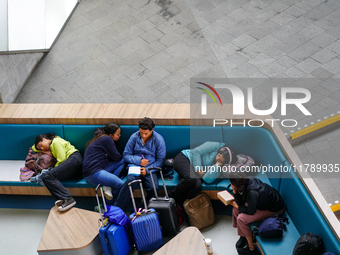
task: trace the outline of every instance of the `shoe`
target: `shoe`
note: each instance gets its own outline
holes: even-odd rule
[[[247,245],[247,241],[246,237],[242,236],[241,235],[238,241],[237,241],[235,246],[237,247],[235,248],[241,248]]]
[[[245,247],[237,248],[237,250],[239,255],[260,255],[260,253],[258,251],[256,245],[254,249],[255,250],[250,250],[248,245],[243,246]]]
[[[64,200],[62,204],[62,206],[61,204],[58,208],[59,211],[65,211],[69,209],[75,205],[76,203],[76,201],[71,197],[72,198],[66,199]]]
[[[96,206],[94,207],[94,211],[100,213],[99,208],[100,207]],[[105,212],[104,208],[102,204],[100,204],[101,212],[104,213]]]
[[[112,192],[112,188],[108,186],[103,186],[104,195],[107,200],[112,200],[113,198]]]
[[[55,206],[59,207],[60,206],[61,206],[64,201],[65,200],[58,200],[55,202]]]

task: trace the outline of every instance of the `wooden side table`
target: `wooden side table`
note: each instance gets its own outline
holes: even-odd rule
[[[98,224],[99,214],[95,212],[81,209],[74,207],[64,212],[59,212],[56,205],[51,210],[46,223],[39,245],[37,250],[39,255],[59,254],[88,255],[97,255],[102,254],[102,251],[99,236],[99,232],[100,224]]]
[[[207,255],[207,252],[204,241],[204,237],[200,231],[195,227],[187,227],[162,247],[158,251],[153,254],[156,255],[175,255],[173,254],[180,255]],[[218,255],[215,251],[213,255]]]

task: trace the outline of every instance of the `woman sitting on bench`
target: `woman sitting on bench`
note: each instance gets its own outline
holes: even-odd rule
[[[101,184],[103,186],[105,198],[109,200],[113,200],[113,191],[119,192],[114,203],[114,205],[119,207],[124,210],[129,199],[128,189],[123,191],[121,188],[124,183],[119,176],[125,164],[121,154],[117,150],[115,142],[119,141],[121,134],[120,125],[110,122],[103,127],[95,130],[94,138],[87,143],[84,157],[83,174],[88,183],[95,185]]]
[[[229,176],[233,191],[235,200],[230,204],[234,207],[232,215],[233,227],[237,229],[240,239],[237,241],[236,246],[239,254],[259,254],[255,248],[253,241],[253,235],[249,225],[251,222],[259,221],[272,216],[283,213],[285,208],[284,200],[277,190],[267,184],[256,178],[248,178],[243,172],[231,172]]]
[[[54,168],[47,172],[42,175],[42,181],[56,201],[55,204],[58,208],[59,211],[65,211],[69,209],[77,203],[61,183],[60,181],[67,180],[81,175],[81,171],[82,167],[83,159],[79,151],[72,145],[67,141],[58,136],[56,136],[52,133],[48,134],[42,134],[37,136],[35,142],[34,146],[31,147],[35,151],[44,153],[52,155],[56,158],[57,162],[54,167]]]
[[[235,163],[237,159],[235,153],[223,143],[209,141],[193,149],[182,150],[174,159],[173,166],[174,169],[182,179],[178,183],[169,195],[174,198],[177,204],[182,207],[185,200],[194,198],[202,191],[202,179],[205,174],[209,175],[208,180],[212,182],[216,177],[216,175],[213,179],[209,172],[202,169],[203,168],[209,166],[211,171],[211,166],[218,166],[222,167],[222,165]],[[221,173],[216,171],[215,173],[219,174]],[[197,166],[200,170],[196,170]]]

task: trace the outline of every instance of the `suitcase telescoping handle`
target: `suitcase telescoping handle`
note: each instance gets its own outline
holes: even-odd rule
[[[151,171],[151,170],[155,170],[159,171],[163,184],[164,189],[165,193],[166,199],[170,199],[169,198],[167,190],[164,179],[162,171],[162,168],[158,167],[151,167],[147,169],[150,171],[150,176],[152,181],[153,187],[155,194],[156,198],[158,198],[158,195],[155,185],[152,174],[152,172],[156,172],[155,171]]]
[[[95,190],[97,203],[98,204],[98,208],[100,215],[102,224],[104,224],[103,218],[103,214],[101,209],[98,193],[98,189],[100,189],[103,202],[103,204],[105,212],[107,211],[106,205],[103,192],[103,188],[102,188],[101,184],[98,184]]]
[[[132,202],[134,209],[134,210],[137,215],[137,210],[135,201],[132,188],[131,185],[134,183],[139,182],[143,201],[145,206],[145,210],[147,211],[148,210],[146,201],[143,189],[142,182],[140,179],[136,179],[138,180],[134,180],[128,183],[129,188],[131,196]]]

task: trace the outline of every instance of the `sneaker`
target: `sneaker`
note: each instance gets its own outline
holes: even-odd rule
[[[247,241],[246,237],[242,236],[241,235],[238,241],[237,241],[235,246],[237,247],[235,248],[241,248],[247,245]]]
[[[65,199],[62,204],[62,205],[58,207],[58,210],[61,211],[65,211],[69,209],[75,205],[76,203],[76,201],[72,198],[68,198],[70,199]]]
[[[61,206],[64,201],[65,200],[58,200],[55,202],[55,206],[59,207],[60,206]]]
[[[113,198],[112,192],[112,188],[108,186],[103,186],[104,195],[107,200],[112,200]]]

